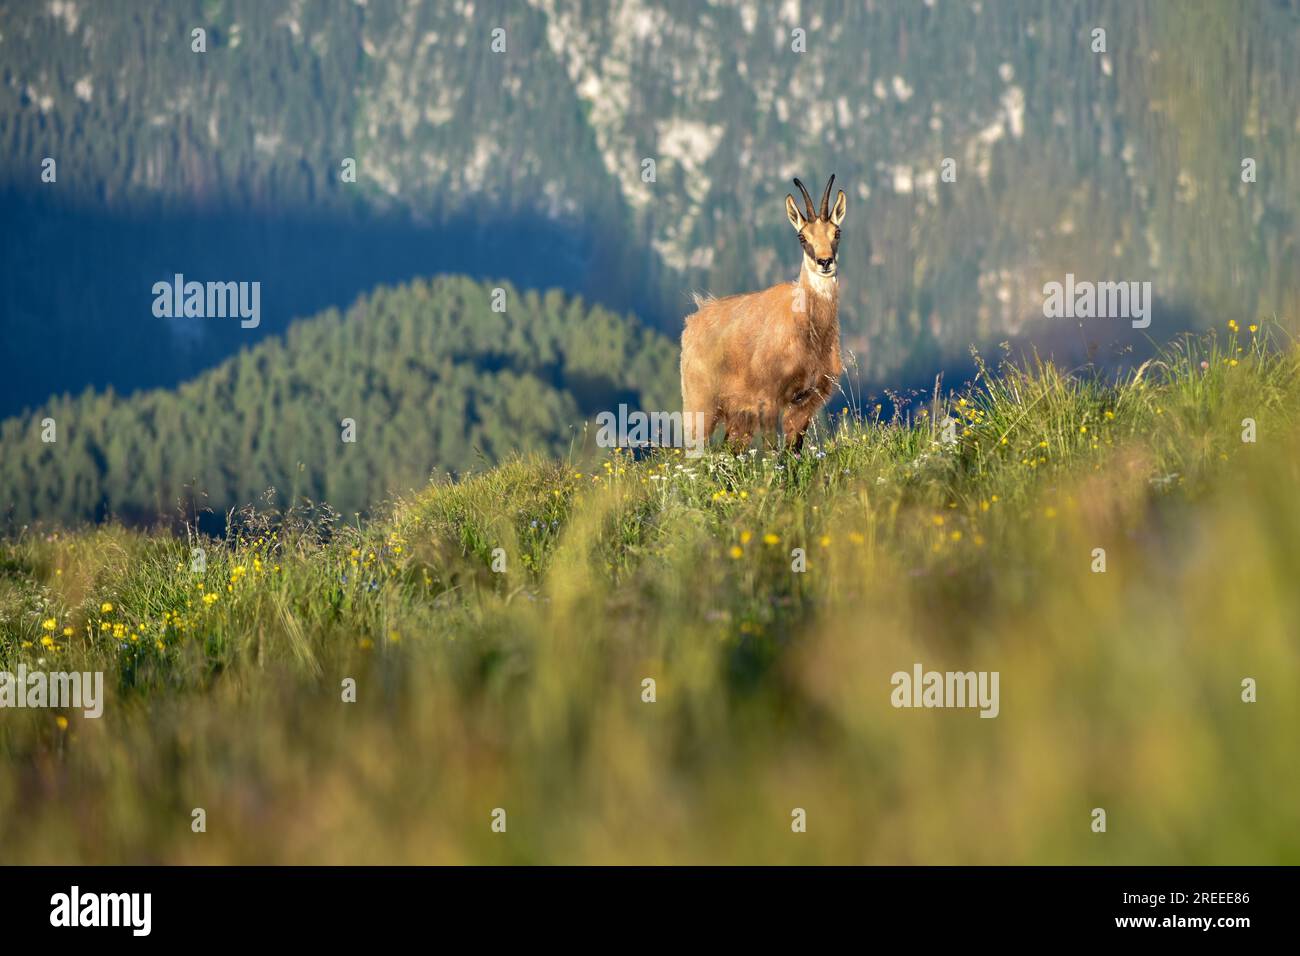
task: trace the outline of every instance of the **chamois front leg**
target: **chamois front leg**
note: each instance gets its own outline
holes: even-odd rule
[[[804,435],[812,420],[820,409],[826,404],[829,387],[833,385],[833,380],[827,377],[821,383],[821,387],[809,387],[793,395],[782,416],[782,429],[786,446],[798,455],[802,449]]]
[[[754,411],[742,409],[743,410],[728,410],[725,421],[726,439],[734,454],[742,454],[750,449],[753,436],[759,425],[758,415]]]
[[[818,406],[810,401],[800,405],[793,405],[787,409],[783,418],[783,433],[785,447],[797,455],[801,452],[805,433]]]

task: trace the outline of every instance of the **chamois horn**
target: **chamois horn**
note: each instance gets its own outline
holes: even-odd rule
[[[810,194],[802,182],[797,177],[793,181],[801,192],[804,198],[807,215],[807,220],[812,221],[815,217],[813,203]]]
[[[833,184],[836,176],[832,174],[826,187],[821,201],[820,212],[820,218],[824,220],[829,220],[829,200]]]

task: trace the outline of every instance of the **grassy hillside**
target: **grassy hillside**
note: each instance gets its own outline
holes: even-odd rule
[[[478,282],[452,276],[379,289],[359,299],[343,314],[334,309],[295,324],[283,339],[267,339],[176,389],[145,392],[125,398],[88,390],[79,397],[55,397],[28,413],[0,422],[0,520],[19,525],[39,519],[70,521],[117,516],[135,524],[187,517],[209,508],[217,519],[273,491],[272,504],[327,500],[346,514],[362,511],[401,491],[423,486],[434,469],[459,471],[499,460],[518,450],[563,454],[580,436],[584,420],[622,401],[646,409],[670,408],[677,398],[674,344],[637,322],[560,293],[521,292],[508,283]],[[45,442],[45,419],[53,419],[55,442]],[[354,442],[345,442],[343,419],[352,419]],[[493,309],[496,288],[502,289],[501,309]]]
[[[116,527],[15,537],[0,549],[0,662],[105,671],[109,694],[103,718],[13,709],[0,720],[0,862],[389,862],[1300,863],[1297,744],[1300,721],[1300,503],[1300,350],[1265,350],[1261,332],[1244,328],[1182,345],[1116,383],[1066,376],[1051,366],[989,368],[970,391],[896,421],[844,420],[800,459],[770,454],[606,459],[594,472],[552,459],[527,458],[407,496],[371,523],[338,523],[313,513],[243,515],[243,531],[223,543],[144,534]],[[890,676],[919,662],[927,669],[1000,672],[1000,714],[892,708]],[[947,412],[963,421],[952,444],[941,440]],[[1258,681],[1258,702],[1242,702],[1242,679]],[[807,811],[807,833],[791,832],[793,809]],[[191,812],[206,810],[206,833],[191,832]],[[507,832],[491,831],[493,809],[506,810]],[[1096,807],[1107,810],[1107,832],[1090,829]],[[806,549],[806,571],[792,571],[793,548]],[[356,703],[342,702],[345,679],[356,680]],[[1256,422],[1257,441],[1242,441],[1244,418]],[[494,548],[505,550],[505,572],[492,571]],[[191,570],[196,547],[207,556],[202,574]]]

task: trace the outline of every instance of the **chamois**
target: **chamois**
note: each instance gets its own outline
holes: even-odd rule
[[[720,420],[725,426],[727,442],[737,451],[749,447],[755,432],[782,429],[785,443],[797,453],[811,419],[828,400],[842,372],[839,344],[837,253],[846,206],[846,194],[840,190],[832,209],[827,207],[835,178],[832,174],[823,195],[819,214],[815,214],[810,194],[798,178],[793,181],[803,195],[806,214],[800,212],[792,195],[786,197],[786,213],[804,252],[799,280],[757,292],[718,298],[695,296],[697,312],[687,317],[681,341],[682,419],[688,430],[703,422],[704,432],[697,440],[706,442]]]

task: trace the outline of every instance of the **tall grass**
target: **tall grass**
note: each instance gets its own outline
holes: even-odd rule
[[[970,388],[889,420],[839,418],[799,459],[781,452],[625,455],[580,464],[524,459],[393,502],[381,520],[348,527],[324,510],[242,515],[229,541],[191,540],[115,527],[28,531],[0,546],[0,665],[106,671],[110,696],[102,719],[45,710],[0,710],[0,862],[1241,863],[1300,861],[1297,748],[1300,719],[1300,501],[1300,349],[1266,347],[1261,333],[1233,328],[1225,338],[1187,339],[1120,379],[1064,374],[1046,361],[983,369]],[[1000,672],[1001,714],[891,707],[891,675],[920,661],[926,669]],[[1242,679],[1258,681],[1258,702],[1242,702]],[[807,833],[791,832],[793,809],[807,811]],[[507,832],[491,831],[493,809],[506,810]],[[341,701],[344,678],[356,680],[357,702]],[[208,831],[193,833],[191,811],[202,807]],[[1096,807],[1107,810],[1106,833],[1091,830]],[[1257,442],[1242,442],[1244,418],[1256,421]]]

